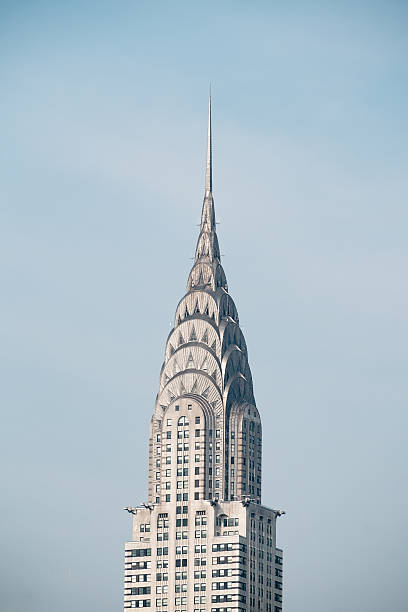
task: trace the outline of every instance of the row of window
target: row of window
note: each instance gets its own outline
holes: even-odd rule
[[[177,421],[177,427],[189,427],[190,424],[188,416],[180,416]],[[167,427],[173,426],[173,418],[167,418],[166,423]],[[221,430],[216,428],[215,435],[216,438],[221,438]],[[200,416],[196,416],[194,420],[195,424],[200,424],[201,421]],[[214,434],[212,428],[208,432],[210,438]],[[176,411],[179,411],[179,406],[178,405],[174,406]],[[188,410],[192,410],[192,405],[188,405]],[[159,440],[156,436],[157,441],[161,441],[161,437]],[[158,436],[162,435],[159,432],[157,435]],[[231,436],[234,437],[234,435]]]
[[[213,552],[217,551],[232,550],[239,550],[243,552],[247,552],[247,546],[244,544],[240,543],[239,542],[237,547],[235,543],[222,543],[218,544],[213,544],[212,546],[212,550]]]
[[[126,551],[125,552],[125,556],[140,557],[147,556],[151,556],[151,548],[146,548],[148,549],[134,549]]]
[[[179,461],[180,457],[180,451],[189,451],[190,449],[189,443],[177,443],[177,450],[178,451],[177,462],[178,464],[185,463],[189,463],[188,455],[183,456],[183,461]],[[156,456],[162,455],[162,447],[157,445],[155,452]],[[221,461],[221,457],[218,453],[215,457],[215,463],[220,465]],[[194,447],[195,450],[201,450],[202,446],[199,442],[195,442]],[[167,444],[163,452],[171,453],[171,445]],[[199,462],[203,456],[197,454],[193,457],[195,457],[195,462]],[[171,465],[171,457],[167,456],[165,462],[167,465]],[[161,467],[161,460],[156,458],[156,467]],[[234,457],[231,457],[231,463],[235,464]],[[212,462],[212,455],[209,455],[209,461]],[[221,450],[220,447],[215,446],[217,451]],[[156,474],[156,478],[160,478],[157,472]]]
[[[136,587],[129,589],[128,590],[129,594],[132,595],[141,595],[150,594],[151,592],[151,587],[149,586],[147,587]]]
[[[163,440],[171,440],[172,438],[172,432],[173,431],[169,430],[165,432],[164,431],[163,438],[161,433],[156,434],[156,442],[159,443]],[[178,429],[177,432],[177,439],[189,438],[190,436],[190,430],[188,429]],[[201,435],[201,431],[203,431],[199,429],[195,429],[194,431],[195,433],[195,437],[200,437]]]
[[[125,602],[125,608],[134,608],[151,607],[151,600],[140,600],[138,601],[133,601]],[[231,596],[225,595],[221,595],[217,596],[212,596],[211,601],[213,603],[232,602],[233,600]],[[187,597],[175,597],[175,606],[187,606]],[[168,598],[158,598],[156,601],[156,607],[168,607]],[[211,612],[232,612],[232,607],[217,607],[215,608],[211,608]],[[194,596],[194,604],[206,604],[206,596]],[[246,596],[240,595],[234,600],[246,604]],[[194,612],[205,612],[205,609],[194,608]],[[274,608],[274,612],[280,612],[282,608],[275,606]],[[251,606],[255,607],[255,598],[251,598]],[[269,605],[267,605],[267,611],[271,612],[273,608]],[[237,612],[244,612],[244,608],[239,607]],[[260,609],[260,602],[258,599],[258,609]]]
[[[150,582],[151,580],[151,575],[149,574],[141,574],[137,575],[125,575],[125,582],[134,582],[132,583],[139,582]]]
[[[224,518],[217,517],[216,524],[218,526],[224,525],[225,526],[238,526],[239,524],[239,519],[237,518]]]
[[[212,544],[212,551],[217,552],[239,550],[246,553],[246,545],[239,543],[237,548],[233,543]],[[125,552],[126,556],[136,557],[151,556],[151,548],[146,549],[133,549]],[[176,548],[176,555],[187,555],[189,547],[177,545]],[[142,564],[138,563],[131,564],[131,569],[142,569],[150,567],[150,562],[143,562]],[[207,544],[202,544],[200,545],[195,545],[194,550],[195,553],[207,553]],[[168,556],[168,546],[163,547],[157,547],[156,552],[157,556]],[[218,559],[232,559],[232,557],[213,557],[213,563],[223,563]],[[280,556],[275,558],[281,560]]]
[[[129,563],[125,563],[125,569],[132,570],[132,571],[136,570],[145,569],[150,569],[151,567],[151,561],[142,561],[144,562]],[[128,556],[130,555],[125,555]]]
[[[138,575],[125,576],[125,582],[151,582],[151,574],[140,574]],[[212,570],[211,577],[228,577],[232,576],[232,569],[219,569],[215,570]],[[156,582],[166,582],[169,580],[169,576],[168,572],[156,572]],[[202,570],[200,571],[194,571],[194,580],[202,579],[207,577],[207,570]],[[179,571],[175,573],[175,580],[187,580],[187,571]],[[282,589],[282,583],[275,580],[275,588]],[[245,570],[241,570],[238,575],[245,578],[246,574]],[[200,558],[195,560],[200,562]],[[221,583],[212,583],[215,584],[223,584]]]

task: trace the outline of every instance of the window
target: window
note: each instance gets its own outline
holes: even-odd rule
[[[172,419],[170,418],[168,419],[167,420],[167,426],[171,426],[172,424]]]
[[[195,418],[195,424],[199,424],[200,422],[200,418],[201,417],[197,416]]]
[[[195,437],[199,437],[200,435],[200,431],[201,431],[200,429],[196,429],[195,432]]]

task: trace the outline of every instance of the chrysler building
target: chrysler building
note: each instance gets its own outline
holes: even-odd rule
[[[149,478],[147,502],[138,507],[125,508],[133,515],[132,539],[125,546],[124,608],[150,608],[158,612],[279,612],[282,608],[282,551],[276,546],[276,519],[284,513],[262,505],[262,431],[260,415],[255,403],[246,343],[240,325],[236,306],[228,291],[226,276],[222,266],[216,230],[212,180],[211,97],[209,103],[205,191],[199,232],[193,265],[188,278],[186,292],[176,307],[173,328],[168,335],[149,435]]]

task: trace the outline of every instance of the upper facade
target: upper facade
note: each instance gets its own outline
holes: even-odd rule
[[[256,407],[245,339],[240,327],[237,309],[228,289],[226,277],[222,266],[217,236],[212,185],[212,138],[210,97],[208,113],[208,129],[205,192],[194,263],[188,278],[186,291],[176,308],[174,326],[167,338],[164,361],[160,374],[159,388],[150,429],[149,486],[149,503],[154,503],[208,499],[231,501],[247,498],[256,503],[261,504],[261,454],[262,437],[260,417]]]

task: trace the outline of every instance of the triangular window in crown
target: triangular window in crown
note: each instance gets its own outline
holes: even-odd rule
[[[167,383],[170,378],[167,374],[166,372],[164,377],[165,379],[165,383]]]
[[[171,392],[173,391],[169,391],[168,394],[170,401],[170,402],[174,400],[175,399],[175,395]]]
[[[213,370],[215,371],[211,374],[211,377],[215,380],[213,381],[217,382],[217,370]]]
[[[209,316],[209,313],[208,302],[205,308],[204,313],[204,314],[208,316]]]
[[[199,286],[204,284],[203,276],[202,274],[202,270],[200,270],[200,272],[198,280],[198,284]]]
[[[200,368],[201,370],[206,371],[208,370],[208,360],[207,356],[206,356],[203,361]]]
[[[180,396],[185,394],[186,392],[185,385],[184,387],[183,381],[180,381]]]
[[[201,394],[204,398],[207,398],[209,393],[210,387],[209,385]]]
[[[180,313],[178,316],[177,323],[180,324],[181,324],[182,321]]]
[[[181,333],[181,332],[179,333],[178,344],[179,346],[185,343],[184,339]]]
[[[189,339],[189,341],[197,341],[197,337],[194,325],[193,324],[191,331]]]
[[[170,355],[173,355],[175,351],[175,350],[172,344],[170,343],[169,347],[170,351]]]
[[[215,409],[217,405],[217,401],[214,401],[210,403],[211,407],[215,410]]]
[[[216,349],[216,340],[214,340],[211,346],[211,348],[215,353]]]
[[[175,361],[174,359],[173,368],[174,375],[178,373],[180,370],[180,368],[176,359]]]
[[[194,362],[193,357],[191,352],[190,351],[186,366],[186,369],[194,368]]]
[[[208,344],[208,330],[206,329],[202,337],[201,341],[204,343]]]
[[[191,390],[191,393],[198,393],[198,384],[197,379],[196,379]]]
[[[167,406],[166,405],[162,405],[160,406],[163,412],[166,410]]]
[[[189,317],[189,313],[187,305],[186,304],[185,311],[184,317],[186,317],[184,318]]]
[[[197,298],[194,310],[194,314],[200,314],[199,303],[198,304],[198,300]]]

